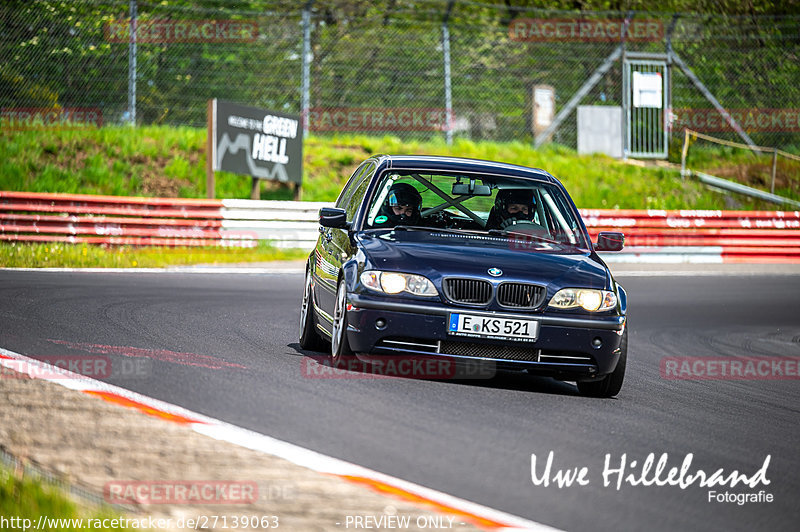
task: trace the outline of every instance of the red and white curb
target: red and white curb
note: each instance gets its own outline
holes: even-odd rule
[[[215,419],[166,402],[83,376],[8,350],[0,348],[0,365],[14,371],[61,385],[69,389],[79,391],[119,405],[137,409],[148,415],[187,426],[196,432],[213,438],[284,459],[295,464],[323,474],[335,476],[347,481],[363,485],[387,495],[412,503],[425,509],[455,516],[484,530],[528,530],[546,532],[560,532],[558,529],[500,511],[369,469]]]

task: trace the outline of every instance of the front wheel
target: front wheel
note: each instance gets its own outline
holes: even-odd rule
[[[327,347],[326,343],[315,329],[314,308],[312,289],[312,276],[309,269],[306,273],[304,285],[304,289],[301,307],[299,344],[302,349],[316,351],[324,351]]]
[[[338,287],[333,319],[331,345],[331,362],[334,367],[342,367],[346,359],[353,355],[347,336],[347,294],[345,281],[341,280]]]
[[[578,389],[583,395],[592,397],[609,398],[617,395],[621,389],[624,379],[626,366],[628,335],[626,326],[620,345],[620,358],[613,372],[596,381],[581,382],[577,382]]]

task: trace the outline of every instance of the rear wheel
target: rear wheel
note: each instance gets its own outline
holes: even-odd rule
[[[347,295],[345,283],[343,279],[338,286],[333,318],[331,346],[331,362],[334,367],[343,367],[345,360],[353,355],[347,336]]]
[[[620,345],[620,357],[614,371],[597,381],[577,382],[577,386],[581,394],[592,397],[596,397],[609,398],[617,395],[621,389],[624,380],[624,376],[626,367],[628,335],[626,326]]]
[[[304,283],[304,289],[301,307],[300,322],[300,331],[299,344],[302,349],[316,351],[322,351],[326,350],[326,343],[320,336],[315,328],[314,313],[314,306],[311,286],[312,284],[312,278],[310,270],[307,271]]]

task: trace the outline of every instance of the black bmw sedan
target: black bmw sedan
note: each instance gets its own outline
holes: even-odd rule
[[[609,398],[621,391],[627,356],[626,295],[596,251],[622,250],[623,234],[603,232],[593,244],[574,204],[561,183],[546,171],[495,162],[447,157],[382,155],[365,160],[351,176],[334,207],[320,209],[320,236],[307,264],[301,310],[300,344],[303,349],[329,351],[331,365],[340,367],[348,358],[373,363],[389,358],[418,357],[457,364],[481,362],[503,370],[516,370],[576,382],[581,394]]]

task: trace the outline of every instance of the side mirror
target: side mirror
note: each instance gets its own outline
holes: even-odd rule
[[[328,207],[322,207],[319,212],[319,225],[326,227],[344,229],[349,229],[349,224],[346,220],[346,213],[344,209]]]
[[[622,251],[624,244],[624,234],[620,232],[600,232],[598,235],[597,242],[594,247],[596,251]]]

